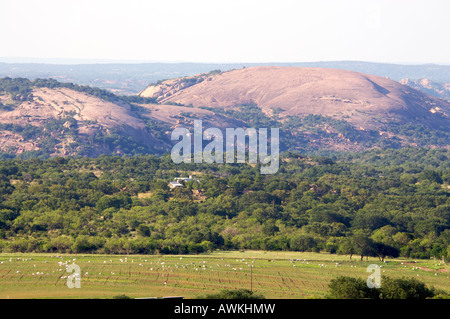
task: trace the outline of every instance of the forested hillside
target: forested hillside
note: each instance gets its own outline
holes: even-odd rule
[[[413,148],[395,150],[375,150],[359,153],[343,154],[328,158],[289,153],[282,157],[280,169],[276,175],[259,175],[259,167],[245,164],[210,165],[206,164],[173,164],[169,156],[158,157],[154,156],[81,158],[17,159],[0,161],[0,250],[4,252],[113,253],[195,253],[217,249],[249,249],[311,251],[322,251],[359,256],[404,256],[412,258],[450,258],[450,151],[443,149],[430,150]],[[167,183],[177,177],[187,177],[192,175],[194,179],[180,188],[170,189]]]

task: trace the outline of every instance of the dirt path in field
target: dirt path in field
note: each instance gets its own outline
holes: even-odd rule
[[[447,266],[444,266],[444,268],[437,269],[437,270],[429,268],[423,266],[419,266],[415,268],[417,268],[422,270],[431,272],[431,271],[440,273],[441,272],[447,273],[450,272],[450,270],[445,267]],[[415,267],[414,265],[416,264],[412,263],[405,263],[406,265]]]

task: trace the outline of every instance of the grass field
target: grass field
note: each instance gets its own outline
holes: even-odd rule
[[[360,261],[358,256],[352,257],[317,253],[246,251],[244,252],[235,251],[193,255],[85,255],[31,254],[0,254],[0,298],[109,298],[123,294],[135,298],[146,297],[183,296],[187,298],[193,298],[225,289],[247,288],[262,294],[267,298],[290,299],[323,298],[327,292],[329,280],[340,275],[357,276],[365,279],[371,274],[366,271],[368,265],[375,264],[382,266],[382,274],[394,278],[405,276],[418,278],[430,286],[450,292],[450,267],[439,260],[417,260],[395,259],[382,263],[376,258]],[[81,288],[68,288],[66,266],[73,263],[81,268]]]

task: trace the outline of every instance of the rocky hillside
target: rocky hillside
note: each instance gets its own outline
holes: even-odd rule
[[[425,78],[414,80],[408,78],[404,78],[399,81],[402,84],[404,84],[433,96],[449,101],[450,101],[450,82],[442,83],[436,82],[429,79]]]
[[[13,79],[5,78],[0,80],[0,148],[3,154],[22,154],[55,156],[78,155],[97,156],[104,153],[109,154],[115,154],[153,152],[167,148],[163,140],[148,127],[148,123],[134,109],[134,105],[108,92],[92,88],[60,83],[55,81],[39,80],[32,82],[25,79]]]
[[[135,96],[119,96],[105,90],[47,79],[28,80],[23,78],[0,78],[0,148],[2,157],[17,156],[66,156],[70,155],[95,156],[102,154],[160,154],[170,151],[174,142],[170,141],[170,135],[173,129],[180,126],[192,128],[194,119],[202,119],[204,127],[232,128],[241,127],[277,127],[281,129],[280,136],[282,150],[297,150],[306,152],[355,151],[378,147],[418,146],[423,147],[449,147],[450,135],[449,126],[450,103],[386,78],[356,72],[332,69],[289,67],[252,67],[223,72],[217,71],[157,82]]]
[[[164,81],[148,87],[139,96],[156,99],[160,103],[191,106],[193,108],[202,108],[235,117],[239,112],[246,113],[247,117],[258,108],[266,118],[275,119],[280,126],[286,128],[286,133],[293,135],[303,142],[295,143],[296,147],[357,150],[377,145],[398,147],[405,145],[436,146],[449,146],[450,103],[397,82],[386,78],[350,71],[333,69],[286,67],[253,67]]]
[[[310,114],[328,116],[338,119],[342,119],[366,129],[379,127],[379,122],[387,122],[391,120],[407,122],[420,120],[434,125],[438,122],[447,123],[450,112],[450,103],[435,98],[385,78],[344,70],[313,68],[255,67],[208,75],[208,74],[165,81],[156,85],[150,86],[141,92],[140,96],[155,98],[159,103],[186,105],[197,107],[211,107],[221,109],[228,109],[242,105],[257,105],[267,114],[271,114],[277,109],[280,116],[302,116]]]
[[[155,100],[131,96],[118,96],[105,90],[51,80],[38,80],[32,81],[22,78],[1,78],[0,83],[0,148],[2,157],[15,156],[66,156],[70,155],[95,156],[103,154],[162,154],[171,150],[170,133],[174,127],[182,125],[192,125],[193,119],[204,119],[204,125],[218,127],[240,127],[246,123],[203,109],[195,109],[172,105],[157,104]]]

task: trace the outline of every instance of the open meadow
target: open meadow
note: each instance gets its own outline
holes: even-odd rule
[[[282,299],[296,299],[323,298],[328,290],[328,282],[339,275],[367,278],[370,274],[367,270],[367,265],[374,264],[381,266],[381,274],[394,278],[405,277],[414,277],[421,280],[428,286],[450,292],[450,267],[439,260],[386,259],[386,263],[370,257],[361,261],[357,255],[353,257],[320,253],[246,251],[229,251],[195,255],[145,255],[31,254],[0,254],[0,298],[84,298],[110,298],[123,294],[134,298],[153,297],[182,296],[186,298],[194,298],[218,292],[222,289],[231,289],[246,288],[262,294],[267,298]],[[80,288],[68,288],[66,267],[74,263],[80,267]]]

